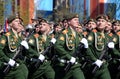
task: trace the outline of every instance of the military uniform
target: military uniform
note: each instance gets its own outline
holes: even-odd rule
[[[36,59],[37,61],[41,61],[38,59],[40,54],[44,54],[42,52],[44,51],[49,44],[49,40],[51,39],[51,36],[45,37],[42,36],[42,34],[35,33],[37,34],[32,35],[30,39],[29,38],[29,42],[28,42],[30,47],[29,51],[29,55],[27,56],[29,59],[33,59],[29,62],[28,63],[28,67],[30,72],[29,75],[29,79],[37,79],[41,78],[50,79],[54,79],[54,77],[55,73],[50,64],[51,64],[50,57],[51,54],[49,53],[51,53],[50,50],[48,52],[46,56],[45,54],[45,60],[42,62],[38,64],[41,64],[36,67],[35,64],[36,66],[36,61],[33,60]]]
[[[21,39],[22,41],[21,37],[15,35],[11,29],[10,32],[8,32],[2,36],[1,35],[0,42],[0,61],[5,62],[3,63],[8,63],[10,59],[12,59],[14,56],[17,50],[17,49],[20,45]],[[20,64],[13,67],[11,67],[10,72],[9,70],[8,74],[5,75],[4,79],[27,79],[28,73],[27,66],[26,68],[25,64],[22,63],[24,63],[22,59],[18,57],[15,61],[16,61],[16,63]]]
[[[55,53],[58,57],[57,60],[58,58],[58,62],[56,62],[55,73],[56,71],[56,79],[70,79],[68,78],[77,79],[84,79],[84,77],[83,73],[80,68],[80,64],[78,62],[78,57],[76,57],[76,61],[77,60],[72,66],[66,74],[65,71],[66,70],[64,70],[72,56],[73,56],[73,54],[77,48],[77,47],[79,43],[79,39],[78,34],[69,27],[69,28],[63,31],[59,36],[56,43],[55,44],[54,49],[55,47]]]
[[[99,56],[100,57],[102,53],[101,53],[107,45],[107,43],[109,40],[106,35],[107,34],[105,34],[102,32],[96,31],[98,30],[93,30],[92,34],[91,32],[90,35],[88,37],[89,46],[89,50],[88,48],[86,55],[87,54],[86,56],[88,56],[86,57],[92,61],[91,66],[91,71],[92,71],[94,67],[93,64],[98,58],[99,60]],[[103,63],[101,67],[96,71],[96,73],[90,75],[94,75],[94,77],[92,78],[99,79],[97,78],[102,79],[111,79],[107,66],[108,66],[107,60],[103,57],[102,62],[103,60]],[[106,52],[106,55],[108,55],[108,52]]]

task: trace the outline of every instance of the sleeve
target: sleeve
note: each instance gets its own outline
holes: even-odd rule
[[[98,59],[94,56],[93,52],[94,53],[95,52],[94,49],[94,45],[93,47],[94,43],[95,39],[94,41],[95,36],[94,38],[94,33],[92,32],[88,35],[88,39],[87,37],[88,41],[89,47],[86,52],[86,55],[87,59],[88,59],[94,62],[95,61]]]
[[[10,58],[7,56],[5,54],[3,50],[4,50],[7,44],[7,40],[6,36],[2,35],[0,38],[0,60],[4,62],[8,62]]]
[[[35,43],[35,39],[32,37],[31,37],[28,42],[29,48],[29,50],[27,50],[27,54],[28,52],[27,57],[30,58],[37,58],[39,55],[37,51],[36,52],[37,49],[35,45],[37,45]]]
[[[66,46],[65,41],[65,35],[61,34],[58,38],[56,42],[54,47],[57,55],[61,57],[62,58],[70,60],[71,59],[71,55],[65,50],[65,44]]]

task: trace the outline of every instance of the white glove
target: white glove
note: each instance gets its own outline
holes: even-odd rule
[[[25,47],[26,49],[30,49],[29,48],[27,41],[23,40],[21,43],[21,45]]]
[[[54,38],[52,38],[51,41],[54,45],[56,43],[56,39]]]
[[[14,66],[16,62],[12,59],[10,59],[8,63],[9,65],[13,67]]]
[[[45,60],[45,56],[41,54],[40,54],[38,59],[39,59],[43,62]]]
[[[104,62],[98,59],[93,63],[96,65],[100,68],[102,65],[103,63]]]
[[[76,58],[72,57],[71,56],[70,62],[73,64],[76,62]]]
[[[113,42],[109,42],[108,45],[109,48],[114,48],[114,43]]]
[[[86,38],[82,38],[81,43],[83,43],[85,48],[88,48],[88,42]]]

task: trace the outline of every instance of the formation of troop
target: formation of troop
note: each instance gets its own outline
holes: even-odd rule
[[[32,19],[32,24],[27,25],[29,26],[24,27],[23,22],[24,22],[20,17],[13,15],[11,15],[8,19],[9,30],[10,31],[1,33],[0,40],[0,79],[120,79],[120,24],[119,20],[112,20],[107,16],[102,14],[93,19],[89,19],[84,23],[80,23],[78,14],[74,13],[69,13],[66,17],[61,20],[52,23],[47,21],[46,19],[39,17]]]

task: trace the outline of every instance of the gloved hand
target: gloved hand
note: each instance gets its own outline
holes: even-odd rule
[[[52,38],[51,41],[54,45],[56,43],[56,39],[54,38]]]
[[[45,56],[41,54],[40,53],[38,60],[39,58],[42,63],[45,59]]]
[[[21,43],[21,45],[25,47],[27,49],[29,49],[29,45],[28,45],[27,41],[23,40]]]
[[[75,57],[71,57],[70,61],[69,62],[73,64],[76,62],[76,58]]]
[[[82,38],[81,43],[83,43],[85,48],[88,48],[88,42],[86,38]]]
[[[10,59],[8,63],[11,67],[18,66],[20,65],[17,63],[12,59]]]
[[[104,62],[98,59],[92,64],[95,64],[96,65],[100,68],[102,65],[103,63]]]
[[[108,45],[109,48],[114,48],[114,42],[109,42]]]

